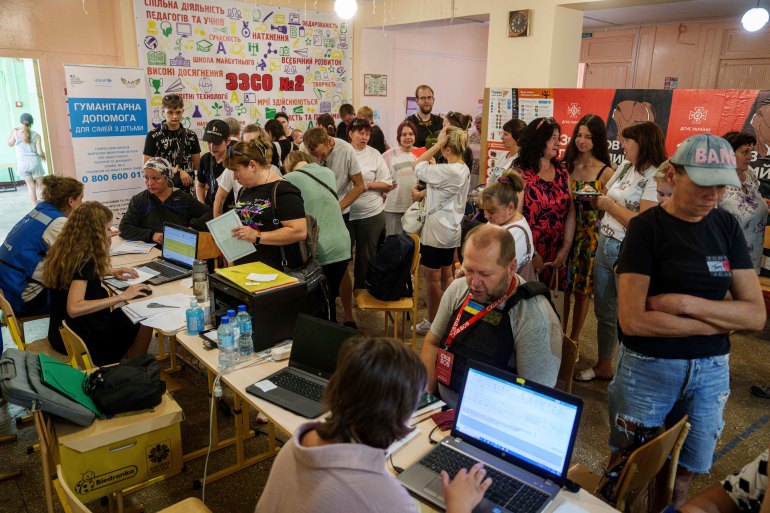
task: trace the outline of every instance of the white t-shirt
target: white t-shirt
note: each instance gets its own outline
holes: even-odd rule
[[[657,188],[654,176],[657,169],[654,165],[641,172],[637,171],[628,161],[623,161],[608,184],[607,197],[624,207],[634,212],[640,212],[640,200],[647,200],[657,203]],[[626,227],[612,216],[609,212],[605,212],[601,222],[601,234],[611,237],[622,242],[626,233]],[[626,166],[630,166],[627,171]]]
[[[338,197],[341,201],[353,186],[352,181],[350,177],[360,173],[358,162],[351,144],[338,138],[333,138],[335,143],[334,147],[327,157],[324,165],[334,172],[336,181]],[[343,209],[343,214],[350,212],[351,208]]]
[[[390,172],[381,154],[375,149],[367,145],[363,150],[354,150],[354,151],[364,182],[379,182],[392,183]],[[350,221],[364,219],[377,215],[384,210],[384,204],[381,192],[370,190],[366,190],[351,204],[350,211]]]
[[[527,262],[532,259],[534,252],[534,247],[532,234],[526,218],[522,217],[520,220],[501,226],[509,231],[515,242],[515,247],[517,262],[517,271]],[[514,228],[514,226],[518,226],[523,229]]]
[[[412,152],[404,152],[398,146],[385,152],[382,156],[390,171],[392,182],[397,184],[397,188],[388,193],[385,203],[385,212],[400,213],[405,212],[412,203],[411,192],[412,188],[416,185],[417,181],[412,165],[416,158]]]
[[[509,157],[506,152],[504,156],[496,158],[494,167],[488,170],[486,184],[490,184],[497,180],[503,173],[511,167],[518,154],[514,154]]]
[[[225,168],[224,170],[217,179],[218,186],[228,193],[232,190],[236,199],[239,192],[242,187],[239,182],[235,179],[233,170]],[[282,174],[277,166],[271,165],[271,170],[279,176],[282,176]]]
[[[424,181],[427,185],[426,206],[427,212],[436,211],[427,217],[421,233],[421,242],[429,246],[437,248],[455,248],[460,246],[461,240],[461,223],[465,210],[465,206],[470,180],[470,171],[464,163],[446,164],[438,164],[432,165],[424,161],[417,164],[415,171],[416,179]]]

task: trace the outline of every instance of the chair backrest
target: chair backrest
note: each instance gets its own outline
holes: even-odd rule
[[[577,355],[579,350],[578,346],[570,337],[565,334],[563,337],[561,363],[557,379],[557,384],[561,385],[561,388],[568,393],[572,392],[573,377]]]
[[[86,507],[75,494],[71,489],[68,483],[65,481],[61,466],[59,463],[56,467],[56,472],[61,490],[63,491],[64,497],[60,496],[60,500],[68,505],[73,513],[91,513],[91,510]]]
[[[196,254],[196,259],[203,260],[217,259],[222,255],[221,251],[214,241],[213,236],[208,232],[198,232],[198,244]]]
[[[82,370],[87,370],[94,367],[93,360],[87,347],[83,340],[67,325],[66,321],[62,321],[62,325],[59,329],[60,333],[72,366]]]
[[[649,484],[660,471],[671,456],[668,492],[668,502],[670,502],[673,491],[673,479],[678,462],[679,453],[690,428],[686,414],[682,419],[673,426],[634,451],[629,457],[617,483],[618,497],[616,508],[621,511],[625,511],[626,503],[632,493],[637,491]]]
[[[19,350],[25,350],[26,347],[21,336],[20,326],[11,306],[0,289],[0,309],[2,312],[4,322],[7,326],[10,333],[11,337]]]
[[[764,249],[770,249],[770,226],[766,226],[765,230],[764,243],[763,245]]]

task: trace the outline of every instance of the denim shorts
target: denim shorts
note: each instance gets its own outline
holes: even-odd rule
[[[716,444],[724,427],[723,410],[729,396],[729,354],[696,359],[669,359],[650,357],[632,351],[621,345],[615,376],[609,386],[610,445],[614,451],[629,445],[633,440],[633,432],[623,428],[625,420],[647,428],[674,424],[686,414],[692,426],[680,454],[679,465],[695,473],[709,473]]]

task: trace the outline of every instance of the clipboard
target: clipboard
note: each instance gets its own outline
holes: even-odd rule
[[[41,379],[42,383],[89,409],[98,416],[103,417],[103,415],[96,406],[91,397],[86,394],[84,390],[84,383],[87,379],[87,374],[73,367],[68,364],[41,353],[39,356],[41,371]]]

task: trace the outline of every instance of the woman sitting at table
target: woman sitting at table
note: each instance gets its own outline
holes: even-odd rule
[[[144,179],[147,190],[133,196],[120,223],[121,236],[127,240],[135,240],[160,244],[163,240],[163,227],[166,222],[207,232],[206,221],[212,220],[212,211],[210,207],[200,202],[192,196],[178,189],[174,190],[172,184],[172,166],[165,158],[155,157],[146,161],[143,166]]]
[[[49,252],[43,276],[43,284],[50,289],[50,319],[48,339],[54,349],[62,353],[66,353],[59,331],[62,321],[66,321],[69,327],[82,338],[88,348],[95,365],[105,365],[146,353],[151,339],[152,329],[132,323],[120,309],[110,310],[113,305],[147,295],[150,287],[143,284],[131,285],[122,293],[109,296],[101,282],[102,278],[111,275],[119,279],[139,276],[134,269],[120,268],[111,269],[109,256],[110,236],[109,231],[113,217],[112,212],[99,202],[90,201],[83,203],[73,211],[59,236]]]
[[[278,270],[297,269],[306,264],[302,259],[298,243],[306,238],[307,230],[303,198],[298,188],[280,177],[271,167],[272,143],[261,136],[251,141],[238,143],[228,150],[228,157],[225,161],[225,167],[233,171],[236,179],[242,187],[238,192],[234,208],[242,223],[241,227],[233,229],[233,237],[255,244],[256,252],[237,260],[236,264],[260,261]]]
[[[328,513],[335,512],[417,512],[416,504],[398,482],[386,469],[386,450],[391,443],[406,436],[412,430],[407,425],[427,384],[425,367],[415,352],[399,341],[388,338],[354,338],[345,343],[339,354],[337,368],[325,391],[324,401],[331,411],[323,423],[313,422],[300,426],[275,459],[270,475],[256,508],[256,512]],[[470,512],[480,501],[491,482],[481,465],[477,464],[468,471],[462,469],[451,482],[445,471],[441,473],[448,513]]]

